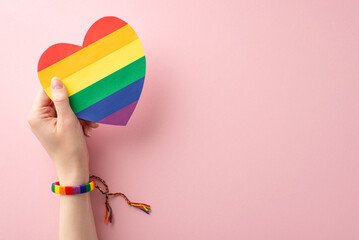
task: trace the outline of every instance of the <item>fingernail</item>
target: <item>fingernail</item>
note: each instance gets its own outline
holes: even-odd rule
[[[53,89],[61,89],[63,86],[63,84],[59,78],[55,77],[53,79],[52,77],[51,86]]]

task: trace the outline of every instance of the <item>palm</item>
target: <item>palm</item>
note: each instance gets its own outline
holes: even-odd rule
[[[55,125],[57,120],[57,115],[55,107],[53,103],[49,97],[44,93],[46,92],[41,91],[40,94],[39,92],[42,106],[40,110],[40,116],[44,119],[48,119],[46,120],[53,121]],[[96,128],[100,125],[97,123],[93,122],[86,120],[85,120],[78,118],[83,130],[83,132],[86,137],[90,137],[91,135],[92,128]]]

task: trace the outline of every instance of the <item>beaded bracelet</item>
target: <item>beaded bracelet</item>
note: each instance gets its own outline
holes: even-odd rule
[[[105,201],[106,211],[104,223],[112,223],[113,217],[113,212],[111,207],[109,203],[109,196],[122,196],[126,201],[129,205],[141,210],[148,214],[151,212],[151,206],[146,204],[142,203],[131,202],[123,193],[119,192],[113,193],[109,192],[109,187],[103,179],[99,177],[94,175],[90,175],[90,179],[94,179],[92,181],[87,184],[76,186],[60,186],[58,181],[52,184],[52,192],[59,194],[67,195],[71,195],[84,193],[89,192],[96,188],[104,195],[106,199]],[[96,180],[100,182],[104,185],[105,189],[103,189],[95,184],[94,180]]]
[[[95,183],[93,179],[92,181],[87,184],[80,185],[76,186],[61,186],[60,187],[59,182],[56,182],[52,183],[52,192],[63,195],[71,195],[80,194],[92,191],[95,187]]]

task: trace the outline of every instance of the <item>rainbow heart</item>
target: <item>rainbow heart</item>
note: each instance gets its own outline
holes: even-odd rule
[[[50,46],[41,56],[38,63],[38,76],[42,86],[49,97],[52,99],[50,90],[51,80],[54,76],[59,77],[63,82],[68,92],[70,104],[77,117],[87,120],[100,123],[125,126],[130,118],[136,106],[142,91],[145,76],[146,66],[146,61],[142,45],[135,31],[124,21],[115,17],[104,17],[95,22],[89,29],[84,39],[82,46],[64,43],[61,43]]]

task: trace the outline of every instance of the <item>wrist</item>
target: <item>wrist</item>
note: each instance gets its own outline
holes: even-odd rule
[[[67,173],[65,174],[58,174],[58,178],[61,186],[75,186],[89,183],[89,173]]]
[[[86,184],[89,182],[89,168],[87,167],[78,167],[69,169],[61,166],[56,167],[56,168],[60,185],[67,186],[73,186],[77,185]]]

